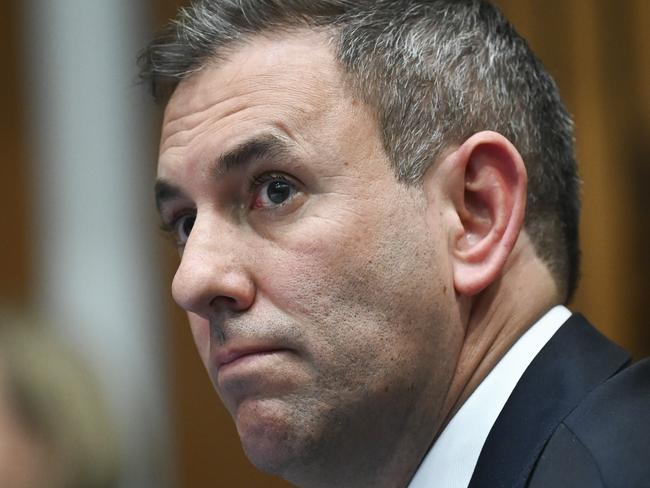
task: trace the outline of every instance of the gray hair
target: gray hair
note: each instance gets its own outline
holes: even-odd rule
[[[446,148],[460,144],[474,133],[484,130],[498,131],[515,145],[524,159],[529,177],[525,226],[539,256],[550,269],[560,289],[568,300],[576,287],[579,271],[578,225],[579,221],[579,183],[574,152],[573,123],[560,98],[556,84],[527,45],[496,7],[483,0],[199,0],[182,9],[140,56],[141,77],[150,84],[155,99],[165,104],[178,83],[215,59],[225,59],[229,51],[259,33],[321,28],[330,35],[336,55],[352,93],[371,106],[378,116],[384,147],[400,181],[414,184]]]

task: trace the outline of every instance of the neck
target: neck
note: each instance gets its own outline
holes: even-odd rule
[[[466,334],[445,404],[444,427],[478,386],[521,335],[547,311],[562,301],[553,277],[544,263],[537,257],[529,240],[524,233],[520,238],[501,278],[472,300],[465,309]]]

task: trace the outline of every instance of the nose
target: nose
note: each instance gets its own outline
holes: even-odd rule
[[[197,217],[182,254],[180,264],[172,282],[172,294],[176,302],[187,311],[208,318],[216,312],[241,312],[251,307],[254,301],[256,292],[254,282],[246,263],[245,245],[239,230],[227,223],[220,223],[213,219]]]

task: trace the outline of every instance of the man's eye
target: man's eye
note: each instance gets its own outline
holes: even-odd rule
[[[177,243],[179,245],[185,245],[189,237],[193,227],[196,217],[193,215],[185,215],[177,219],[173,224],[174,233],[176,237]]]
[[[275,175],[266,181],[259,182],[255,195],[252,207],[256,209],[272,208],[281,206],[292,199],[296,195],[297,191],[296,187],[284,178]]]

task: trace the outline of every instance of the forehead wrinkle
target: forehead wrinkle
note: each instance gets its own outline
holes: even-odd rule
[[[223,88],[217,88],[205,87],[188,101],[182,99],[169,104],[165,125],[168,130],[173,130],[176,125],[185,124],[188,119],[199,118],[207,112],[214,108],[250,98],[252,102],[260,101],[260,105],[266,99],[277,102],[279,100],[285,101],[295,107],[296,101],[313,108],[314,103],[308,103],[312,97],[318,101],[331,97],[334,91],[316,74],[304,73],[299,76],[286,76],[282,80],[275,74],[257,75],[248,77]]]
[[[182,135],[193,130],[198,127],[215,119],[218,119],[236,112],[247,106],[246,94],[217,97],[216,93],[214,97],[192,97],[202,101],[205,100],[200,106],[195,107],[190,103],[182,103],[183,100],[178,101],[172,98],[168,107],[180,108],[177,110],[170,110],[166,115],[163,124],[162,138],[163,140],[176,135]],[[210,114],[214,111],[214,115]]]
[[[291,96],[284,96],[272,87],[259,88],[249,91],[245,94],[221,99],[213,103],[207,103],[200,112],[190,112],[176,119],[165,122],[161,142],[161,154],[169,149],[177,147],[186,147],[191,141],[203,136],[209,131],[218,131],[231,122],[233,117],[237,117],[239,122],[260,120],[258,112],[262,111],[262,117],[267,116],[269,123],[287,128],[292,125],[297,126],[307,121],[300,120],[300,116],[310,115],[319,116],[323,110],[319,103],[323,98],[328,99],[328,93],[321,91],[318,96],[311,99],[308,95],[313,94],[308,87],[296,83],[296,88]],[[251,100],[256,94],[268,92],[268,96],[261,100]],[[306,96],[292,96],[296,93]],[[285,132],[294,132],[287,129]],[[269,106],[274,106],[269,110]]]
[[[175,120],[165,123],[163,129],[161,148],[161,153],[171,148],[187,146],[189,142],[211,129],[216,122],[223,121],[249,108],[245,101],[228,99],[222,103],[229,105],[220,112],[217,105],[212,105],[208,106],[200,112],[191,112]],[[216,112],[215,116],[209,115],[212,111]]]
[[[235,109],[226,115],[217,119],[208,119],[193,128],[180,131],[168,137],[161,146],[161,156],[177,149],[181,150],[187,148],[192,142],[196,141],[198,146],[202,146],[201,142],[204,137],[216,138],[226,130],[232,129],[237,124],[243,124],[260,121],[259,113],[260,107],[243,106]],[[289,121],[295,125],[294,117],[283,108],[273,111],[272,117],[260,124],[260,131],[266,126],[268,133],[280,132],[290,139],[294,139],[294,132],[290,127]],[[226,144],[234,137],[227,137],[222,143]],[[232,123],[231,118],[237,118],[236,122]]]

